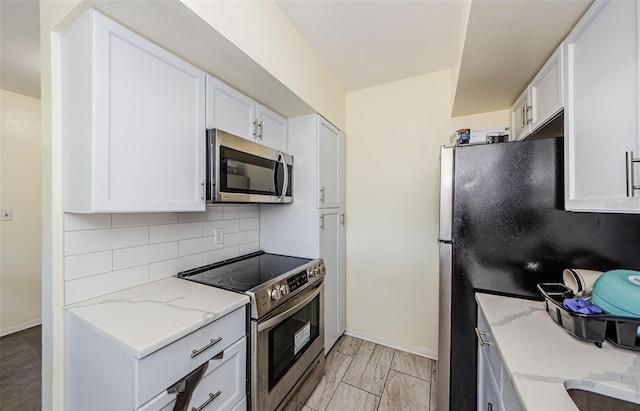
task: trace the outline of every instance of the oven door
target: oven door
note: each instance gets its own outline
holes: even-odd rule
[[[323,353],[324,347],[324,286],[322,280],[318,286],[306,290],[300,295],[262,319],[252,322],[252,392],[255,396],[252,402],[252,410],[274,410],[303,376],[319,354]]]

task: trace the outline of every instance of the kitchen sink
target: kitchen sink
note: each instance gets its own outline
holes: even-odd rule
[[[579,380],[570,380],[565,383],[565,388],[568,393],[575,404],[580,411],[640,411],[640,397],[634,397],[632,393],[624,390],[612,389],[607,389],[607,394],[600,393],[598,389],[598,385],[592,382]]]

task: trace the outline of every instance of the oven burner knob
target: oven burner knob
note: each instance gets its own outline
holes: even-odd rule
[[[315,268],[309,268],[308,271],[308,276],[311,277],[315,277],[316,275],[316,273]]]
[[[320,269],[317,267],[315,267],[313,271],[314,271],[314,276],[316,276],[320,275]]]
[[[321,265],[320,267],[320,271],[322,274],[326,274],[326,269],[324,265]]]
[[[271,299],[275,300],[279,300],[282,297],[280,289],[276,288],[277,289],[273,289],[270,293],[271,297]]]
[[[279,290],[282,296],[289,294],[289,291],[287,285],[281,285],[279,288]]]

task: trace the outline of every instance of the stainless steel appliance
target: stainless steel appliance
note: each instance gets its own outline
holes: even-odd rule
[[[293,156],[284,153],[217,129],[208,129],[207,134],[207,167],[206,196],[207,202],[260,203],[291,203],[293,199]]]
[[[251,379],[251,409],[256,411],[285,410],[300,410],[324,374],[324,285],[325,267],[322,259],[309,259],[271,254],[259,252],[179,273],[177,277],[247,294],[250,298]]]
[[[563,140],[557,137],[496,144],[470,145],[443,149],[441,155],[440,264],[440,306],[438,369],[438,411],[488,409],[488,404],[477,404],[476,364],[478,341],[475,333],[477,308],[473,293],[477,291],[516,297],[543,300],[535,284],[549,282],[561,282],[564,268],[579,267],[602,271],[623,267],[636,270],[640,268],[639,238],[640,228],[640,215],[568,212],[564,210],[563,159]]]

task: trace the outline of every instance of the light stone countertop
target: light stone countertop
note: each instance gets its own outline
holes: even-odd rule
[[[99,334],[105,336],[117,344],[126,352],[139,359],[144,357],[248,303],[250,299],[245,295],[177,278],[172,277],[74,304],[66,307],[66,311]]]
[[[565,389],[565,384],[573,388],[582,388],[634,402],[640,402],[640,352],[619,348],[605,341],[600,349],[593,343],[585,342],[574,337],[563,328],[555,323],[546,311],[543,302],[534,301],[477,293],[476,299],[489,324],[491,334],[503,361],[506,374],[510,379],[522,405],[525,410],[578,410]]]

